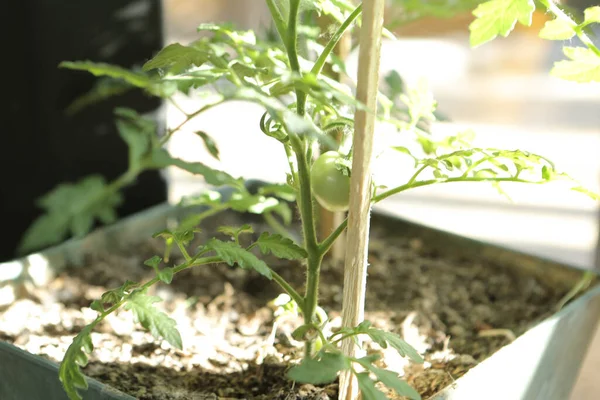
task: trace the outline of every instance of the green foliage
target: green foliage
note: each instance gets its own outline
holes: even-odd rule
[[[369,376],[369,372],[364,372],[356,374],[358,385],[362,395],[365,400],[385,400],[388,398],[380,390],[376,388],[375,383]]]
[[[523,25],[527,26],[531,26],[533,12],[535,11],[535,5],[533,0],[491,0],[479,5],[472,13],[477,18],[469,25],[470,33],[470,42],[473,47],[481,45],[490,41],[500,35],[506,37],[515,27],[517,21]]]
[[[94,347],[91,338],[91,332],[96,324],[91,324],[84,327],[75,337],[72,343],[67,350],[59,367],[59,379],[62,384],[66,394],[72,400],[83,400],[78,391],[79,388],[85,390],[89,387],[86,378],[81,371],[80,367],[85,367],[88,362],[88,358],[87,354],[92,354]]]
[[[92,175],[87,177],[76,183],[63,183],[56,187],[50,192],[38,199],[37,204],[44,210],[44,214],[37,218],[24,234],[19,247],[19,253],[27,253],[64,240],[69,234],[77,238],[82,237],[91,230],[96,219],[105,224],[113,223],[118,218],[115,210],[121,203],[122,199],[121,195],[105,182],[104,177]]]
[[[307,257],[307,253],[305,249],[297,245],[290,239],[286,238],[279,234],[271,234],[267,232],[263,232],[258,239],[256,243],[264,255],[272,253],[277,257],[292,260],[299,259],[303,259]]]
[[[547,21],[542,29],[539,34],[540,38],[551,40],[567,40],[572,38],[576,33],[573,25],[566,21],[558,18],[553,20]]]
[[[176,327],[176,321],[168,316],[163,312],[154,307],[154,303],[162,301],[159,297],[147,295],[144,291],[136,290],[128,297],[124,305],[125,310],[131,310],[134,314],[136,322],[138,322],[157,339],[163,339],[177,349],[182,349],[182,340],[179,332]]]
[[[576,47],[563,47],[564,53],[570,60],[560,61],[556,63],[550,73],[552,75],[567,80],[581,83],[590,82],[600,82],[600,55],[588,48]]]
[[[369,322],[365,321],[356,328],[356,334],[366,334],[375,342],[384,349],[388,347],[388,345],[395,349],[402,357],[408,357],[417,363],[423,363],[424,361],[422,357],[415,350],[396,334],[373,328]]]
[[[127,280],[123,285],[115,289],[110,290],[102,294],[101,298],[99,300],[95,300],[91,303],[90,308],[100,313],[104,313],[109,309],[120,304],[125,297],[132,293],[133,290],[139,286],[138,283],[131,281]]]
[[[254,254],[243,248],[239,244],[232,242],[226,242],[213,238],[206,243],[205,248],[213,251],[230,266],[238,265],[244,269],[252,269],[271,280],[272,278],[272,272],[265,262],[257,258]]]
[[[232,176],[225,172],[211,168],[200,162],[190,162],[171,156],[165,149],[155,149],[150,156],[148,165],[152,168],[161,169],[172,166],[174,166],[195,175],[201,175],[208,184],[216,186],[227,186],[238,187],[244,184],[240,178],[233,178]]]
[[[338,352],[326,352],[322,351],[314,358],[310,358],[304,359],[300,365],[292,367],[288,372],[288,377],[293,380],[301,383],[322,384],[329,383],[335,380],[339,372],[350,369],[350,360],[345,356]]]
[[[219,160],[219,150],[217,146],[215,141],[205,132],[201,131],[197,131],[196,134],[197,135],[203,140],[205,147],[209,152],[215,159]]]

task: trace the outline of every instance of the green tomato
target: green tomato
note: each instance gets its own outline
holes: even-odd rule
[[[328,151],[320,156],[313,164],[311,170],[311,184],[314,196],[322,207],[333,212],[339,212],[348,210],[350,194],[350,177],[346,175],[336,167],[336,160],[343,158],[337,151]]]

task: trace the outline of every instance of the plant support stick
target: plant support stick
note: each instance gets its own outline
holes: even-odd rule
[[[354,327],[363,320],[366,283],[367,256],[372,188],[371,167],[375,116],[373,112],[377,107],[380,55],[385,0],[373,0],[364,3],[362,27],[360,33],[359,63],[358,67],[357,100],[365,104],[371,112],[357,110],[355,114],[355,132],[353,140],[353,158],[351,184],[345,263],[342,318],[345,327]],[[358,385],[356,379],[350,373],[341,373],[339,400],[355,400],[358,396]],[[356,349],[353,339],[346,339],[342,344],[342,349],[347,356],[354,356]]]

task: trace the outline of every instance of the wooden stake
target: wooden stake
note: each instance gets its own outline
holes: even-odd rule
[[[375,116],[371,113],[358,110],[355,114],[355,132],[353,140],[353,158],[351,184],[351,192],[347,234],[345,263],[342,316],[344,327],[354,327],[364,319],[364,311],[368,241],[370,222],[370,206],[372,191],[371,168]],[[380,52],[385,0],[373,0],[364,2],[360,38],[357,93],[357,99],[367,106],[368,110],[376,110],[379,78]],[[357,382],[350,373],[343,373],[340,377],[339,400],[356,400],[359,394]],[[352,356],[356,355],[356,348],[352,338],[342,342],[342,349],[346,355]]]

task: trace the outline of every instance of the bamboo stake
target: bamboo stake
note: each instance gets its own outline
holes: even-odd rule
[[[375,115],[358,109],[355,115],[355,131],[353,141],[353,156],[350,204],[348,220],[343,297],[342,322],[345,327],[354,327],[363,320],[366,285],[366,276],[368,241],[370,222],[370,206],[372,191],[371,168]],[[366,105],[369,110],[376,110],[379,78],[381,39],[383,25],[385,0],[372,0],[364,2],[360,39],[357,93],[357,99]],[[341,373],[339,400],[356,400],[359,395],[357,380],[349,373]],[[342,344],[342,349],[346,355],[353,356],[357,353],[353,339],[347,339]]]

